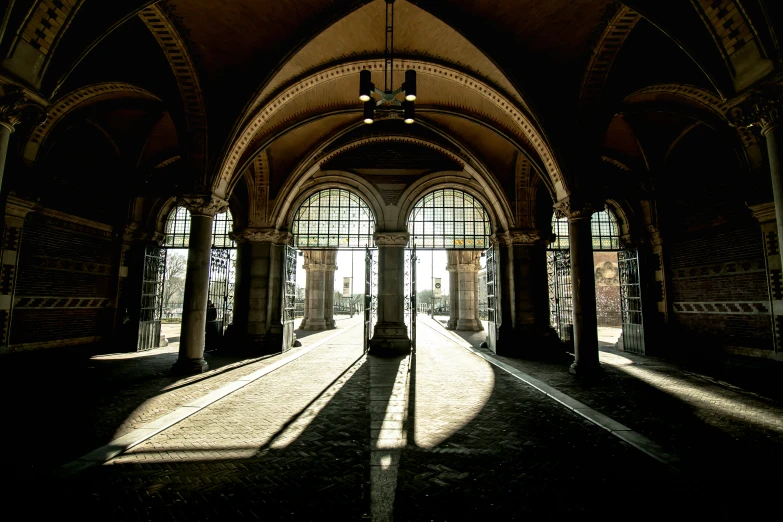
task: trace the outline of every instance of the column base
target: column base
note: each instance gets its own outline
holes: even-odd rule
[[[459,319],[456,324],[454,329],[458,331],[483,331],[484,329],[482,323],[477,319]]]
[[[327,320],[326,323],[326,329],[332,330],[330,329],[336,329],[336,324],[334,320]]]
[[[369,341],[369,354],[381,357],[391,357],[404,356],[410,354],[412,349],[411,345],[411,341],[408,336],[407,327],[404,323],[392,323],[382,325],[380,324],[376,325],[373,336]]]
[[[569,368],[569,373],[581,378],[595,378],[603,375],[603,370],[600,363],[593,363],[587,364],[574,362]]]
[[[298,329],[308,331],[320,331],[330,329],[327,323],[323,320],[308,320],[310,321],[303,320],[300,324]],[[334,326],[331,327],[334,328]]]
[[[203,358],[195,359],[184,359],[180,357],[171,369],[171,373],[178,375],[190,375],[203,373],[209,369],[209,365]]]
[[[496,343],[495,352],[499,355],[518,358],[552,360],[567,362],[573,358],[567,353],[566,344],[562,342],[555,331],[550,327],[525,326],[514,328],[501,326],[498,339]]]
[[[447,323],[446,325],[446,329],[449,330],[455,330],[457,322],[457,320],[456,319],[452,319],[450,318]]]

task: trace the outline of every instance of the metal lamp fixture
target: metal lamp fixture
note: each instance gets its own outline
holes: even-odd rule
[[[416,70],[405,70],[405,81],[397,90],[392,90],[393,81],[394,17],[393,10],[394,0],[386,0],[386,39],[384,73],[384,90],[377,89],[371,79],[371,70],[360,70],[360,88],[359,98],[364,104],[364,123],[371,124],[374,120],[375,107],[382,105],[398,106],[402,108],[404,123],[411,124],[415,122],[415,102],[417,95]],[[398,94],[403,94],[404,102],[397,98]],[[378,94],[378,99],[373,97]]]

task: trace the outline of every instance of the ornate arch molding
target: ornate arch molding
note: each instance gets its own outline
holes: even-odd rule
[[[631,105],[639,103],[660,101],[661,97],[668,97],[687,102],[691,107],[695,104],[707,110],[714,118],[719,120],[726,125],[728,132],[729,120],[726,114],[731,105],[712,93],[694,86],[677,84],[661,84],[647,87],[636,91],[625,97],[622,105]],[[751,128],[735,128],[737,134],[743,145],[748,163],[754,169],[758,167],[759,159],[763,157],[758,138]]]
[[[580,106],[583,112],[593,110],[599,102],[610,70],[615,59],[626,39],[641,18],[637,12],[626,6],[621,6],[607,24],[594,49],[583,79],[580,95]]]
[[[493,193],[485,183],[481,183],[480,176],[468,166],[464,176],[445,176],[441,173],[433,173],[418,180],[405,190],[398,204],[399,210],[397,226],[397,230],[405,230],[408,217],[415,204],[428,193],[440,189],[457,188],[470,194],[480,201],[490,217],[493,228],[493,234],[502,231],[509,230],[513,217],[511,208],[504,196]]]
[[[50,105],[47,112],[47,119],[42,125],[35,127],[24,145],[23,154],[24,161],[33,165],[37,160],[38,153],[42,145],[54,127],[69,114],[74,111],[99,101],[115,98],[136,98],[153,100],[160,102],[160,98],[145,89],[126,83],[101,83],[87,86],[67,94]]]
[[[375,187],[364,179],[348,172],[340,172],[339,175],[327,173],[317,177],[308,177],[310,183],[298,185],[296,192],[289,192],[285,198],[276,202],[271,215],[277,215],[276,221],[270,225],[279,230],[289,230],[294,218],[294,213],[305,200],[313,194],[321,190],[332,188],[339,188],[353,192],[363,199],[371,209],[376,220],[376,230],[382,227],[385,220],[383,199]]]
[[[325,83],[342,77],[357,75],[361,69],[383,70],[384,59],[354,61],[331,67],[304,77],[291,84],[276,95],[265,102],[245,126],[221,160],[218,175],[212,184],[217,193],[225,193],[229,181],[257,132],[285,105]],[[516,124],[517,130],[531,142],[536,152],[541,158],[547,173],[551,178],[558,194],[567,192],[565,181],[545,138],[534,122],[534,119],[503,94],[483,81],[452,68],[421,60],[396,60],[394,66],[396,70],[415,69],[419,74],[432,75],[456,83],[481,95],[502,111]]]
[[[184,41],[174,26],[164,13],[157,5],[153,4],[141,10],[138,15],[152,33],[163,51],[176,79],[183,102],[188,136],[188,160],[204,176],[206,172],[207,146],[207,122],[202,91],[196,69]]]
[[[435,144],[430,141],[415,137],[405,136],[386,135],[384,136],[375,136],[362,138],[344,145],[323,155],[317,160],[320,168],[329,161],[344,153],[355,150],[367,145],[378,143],[401,143],[418,145],[436,151],[445,156],[464,168],[466,163],[465,159],[443,147]]]

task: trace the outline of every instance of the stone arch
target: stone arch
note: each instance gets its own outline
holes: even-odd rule
[[[55,126],[73,111],[99,101],[116,98],[137,98],[153,100],[160,102],[160,98],[147,90],[127,83],[111,82],[90,85],[67,94],[56,101],[48,108],[47,119],[42,125],[35,127],[24,145],[23,154],[24,161],[29,164],[34,164],[37,160],[38,153],[42,145]]]
[[[419,74],[432,75],[456,83],[460,86],[474,91],[485,98],[502,112],[516,127],[515,131],[532,143],[534,149],[541,159],[559,197],[564,197],[567,192],[566,184],[554,155],[541,131],[537,128],[532,117],[509,98],[485,82],[463,72],[450,67],[421,60],[398,60],[393,64],[396,70],[415,69]],[[276,112],[296,98],[329,81],[348,76],[358,76],[358,72],[363,69],[383,71],[384,59],[348,62],[328,68],[304,77],[294,82],[263,104],[240,133],[229,150],[221,160],[218,175],[213,182],[213,187],[218,195],[225,194],[228,183],[247,149],[251,146],[254,136]]]
[[[138,15],[153,35],[160,46],[171,68],[179,89],[183,102],[189,142],[188,153],[189,159],[202,171],[206,168],[207,146],[207,121],[202,91],[196,69],[184,41],[176,29],[158,5],[154,4],[141,10]]]
[[[272,225],[279,230],[289,230],[294,218],[295,212],[305,200],[317,192],[325,189],[334,188],[347,190],[356,194],[368,205],[376,221],[376,230],[381,228],[385,217],[383,210],[384,206],[382,198],[375,188],[363,178],[350,173],[341,171],[337,174],[326,174],[314,179],[308,186],[298,185],[296,191],[289,192],[286,198],[276,203],[270,215],[276,215],[277,219]]]
[[[470,184],[471,174],[466,171],[463,175],[443,175],[444,173],[434,173],[422,178],[407,188],[399,202],[399,213],[396,225],[398,230],[406,230],[407,220],[412,210],[418,201],[430,192],[441,189],[458,189],[469,194],[479,201],[486,211],[489,217],[493,234],[509,229],[510,214],[498,213],[496,209],[503,206],[493,204],[498,202],[497,196],[491,192],[487,193],[476,189],[485,188],[474,184]],[[505,212],[511,212],[509,207]]]

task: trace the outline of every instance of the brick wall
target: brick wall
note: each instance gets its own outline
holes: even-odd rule
[[[116,286],[118,249],[112,233],[80,222],[38,213],[31,213],[26,218],[23,231],[10,337],[10,351],[20,351],[60,345],[94,342],[111,332],[113,318],[113,296]]]

